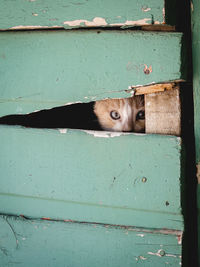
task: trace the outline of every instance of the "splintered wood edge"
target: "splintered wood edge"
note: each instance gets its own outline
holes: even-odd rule
[[[169,83],[161,83],[148,85],[144,86],[140,86],[132,87],[133,88],[129,91],[133,90],[134,95],[141,95],[154,93],[161,92],[168,90],[172,90],[176,88],[178,84],[178,82],[173,82]]]
[[[141,30],[146,31],[161,31],[170,32],[174,32],[176,30],[175,26],[158,24],[157,25],[153,24],[155,25],[145,25],[141,26]]]

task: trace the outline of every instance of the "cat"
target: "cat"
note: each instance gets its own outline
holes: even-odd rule
[[[134,97],[122,99],[109,99],[84,103],[77,103],[34,112],[28,114],[8,115],[0,118],[0,124],[14,125],[18,125],[35,128],[67,128],[89,130],[101,130],[125,132],[144,132],[145,126],[144,103],[144,96],[134,96]]]
[[[111,131],[128,132],[144,132],[145,128],[145,121],[144,100],[144,96],[135,96],[135,97],[120,99],[109,99],[105,100],[97,101],[94,106],[94,111],[103,130]]]

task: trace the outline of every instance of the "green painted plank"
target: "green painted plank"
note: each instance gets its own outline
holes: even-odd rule
[[[83,101],[87,101],[109,97],[127,97],[131,95],[125,92],[131,85],[146,84],[154,82],[160,82],[179,79],[182,77],[181,72],[181,50],[182,34],[178,33],[159,33],[131,31],[121,31],[73,30],[71,31],[50,31],[2,32],[0,35],[1,58],[0,63],[0,115],[4,115],[10,113],[21,113],[30,112],[36,109],[42,109],[62,105],[68,102]],[[149,74],[144,73],[145,66],[153,68]]]
[[[194,106],[194,122],[196,154],[197,176],[198,182],[197,191],[198,223],[198,242],[199,246],[198,249],[199,254],[198,252],[199,267],[200,265],[200,60],[199,56],[200,50],[200,23],[199,19],[200,9],[200,2],[195,0],[193,0],[191,5],[192,25],[192,42],[193,64],[193,84]]]
[[[93,134],[77,130],[67,130],[66,134],[61,133],[57,130],[43,130],[10,126],[1,126],[0,131],[1,148],[0,159],[1,178],[0,183],[0,212],[8,214],[22,214],[39,218],[45,217],[83,221],[157,228],[183,229],[183,219],[181,214],[180,191],[181,168],[180,163],[180,138],[170,136],[123,134],[115,133],[95,132],[96,138]],[[101,134],[106,137],[97,137]]]
[[[200,9],[200,5],[199,1],[193,0],[192,17],[192,24],[193,22],[192,29],[192,34],[193,40],[192,44],[193,56],[193,79],[194,99],[194,119],[196,146],[196,162],[200,164],[200,60],[199,56],[200,50],[200,23],[199,19]]]
[[[167,234],[157,233],[148,229],[141,230],[132,228],[128,228],[112,227],[108,225],[84,224],[78,224],[62,222],[58,222],[34,220],[24,220],[19,218],[0,216],[0,241],[1,239],[0,256],[1,266],[18,266],[22,267],[33,266],[47,266],[92,267],[114,267],[153,266],[157,267],[170,266],[181,266],[181,252],[180,236],[172,232]]]
[[[95,26],[111,26],[134,25],[161,24],[168,22],[164,19],[169,17],[165,15],[165,0],[126,0],[122,1],[118,0],[101,0],[101,3],[97,0],[74,0],[70,1],[62,0],[28,0],[30,1],[23,0],[19,2],[19,0],[1,0],[0,19],[0,29],[21,29],[25,28],[64,27],[70,28],[74,27]],[[174,14],[173,8],[170,12]]]

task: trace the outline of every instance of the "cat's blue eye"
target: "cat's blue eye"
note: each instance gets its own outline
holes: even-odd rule
[[[136,120],[144,120],[145,118],[145,112],[146,111],[142,110],[138,112],[136,116]]]
[[[117,111],[113,110],[115,111],[111,111],[110,114],[111,118],[115,120],[116,120],[120,119],[120,115]]]

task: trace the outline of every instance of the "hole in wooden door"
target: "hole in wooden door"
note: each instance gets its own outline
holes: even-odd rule
[[[38,111],[27,114],[14,114],[5,116],[0,118],[0,124],[13,125],[20,125],[25,127],[40,128],[69,128],[73,129],[96,130],[102,130],[122,132],[144,132],[145,128],[144,95],[129,98],[117,99],[108,99],[84,103],[77,103]]]

